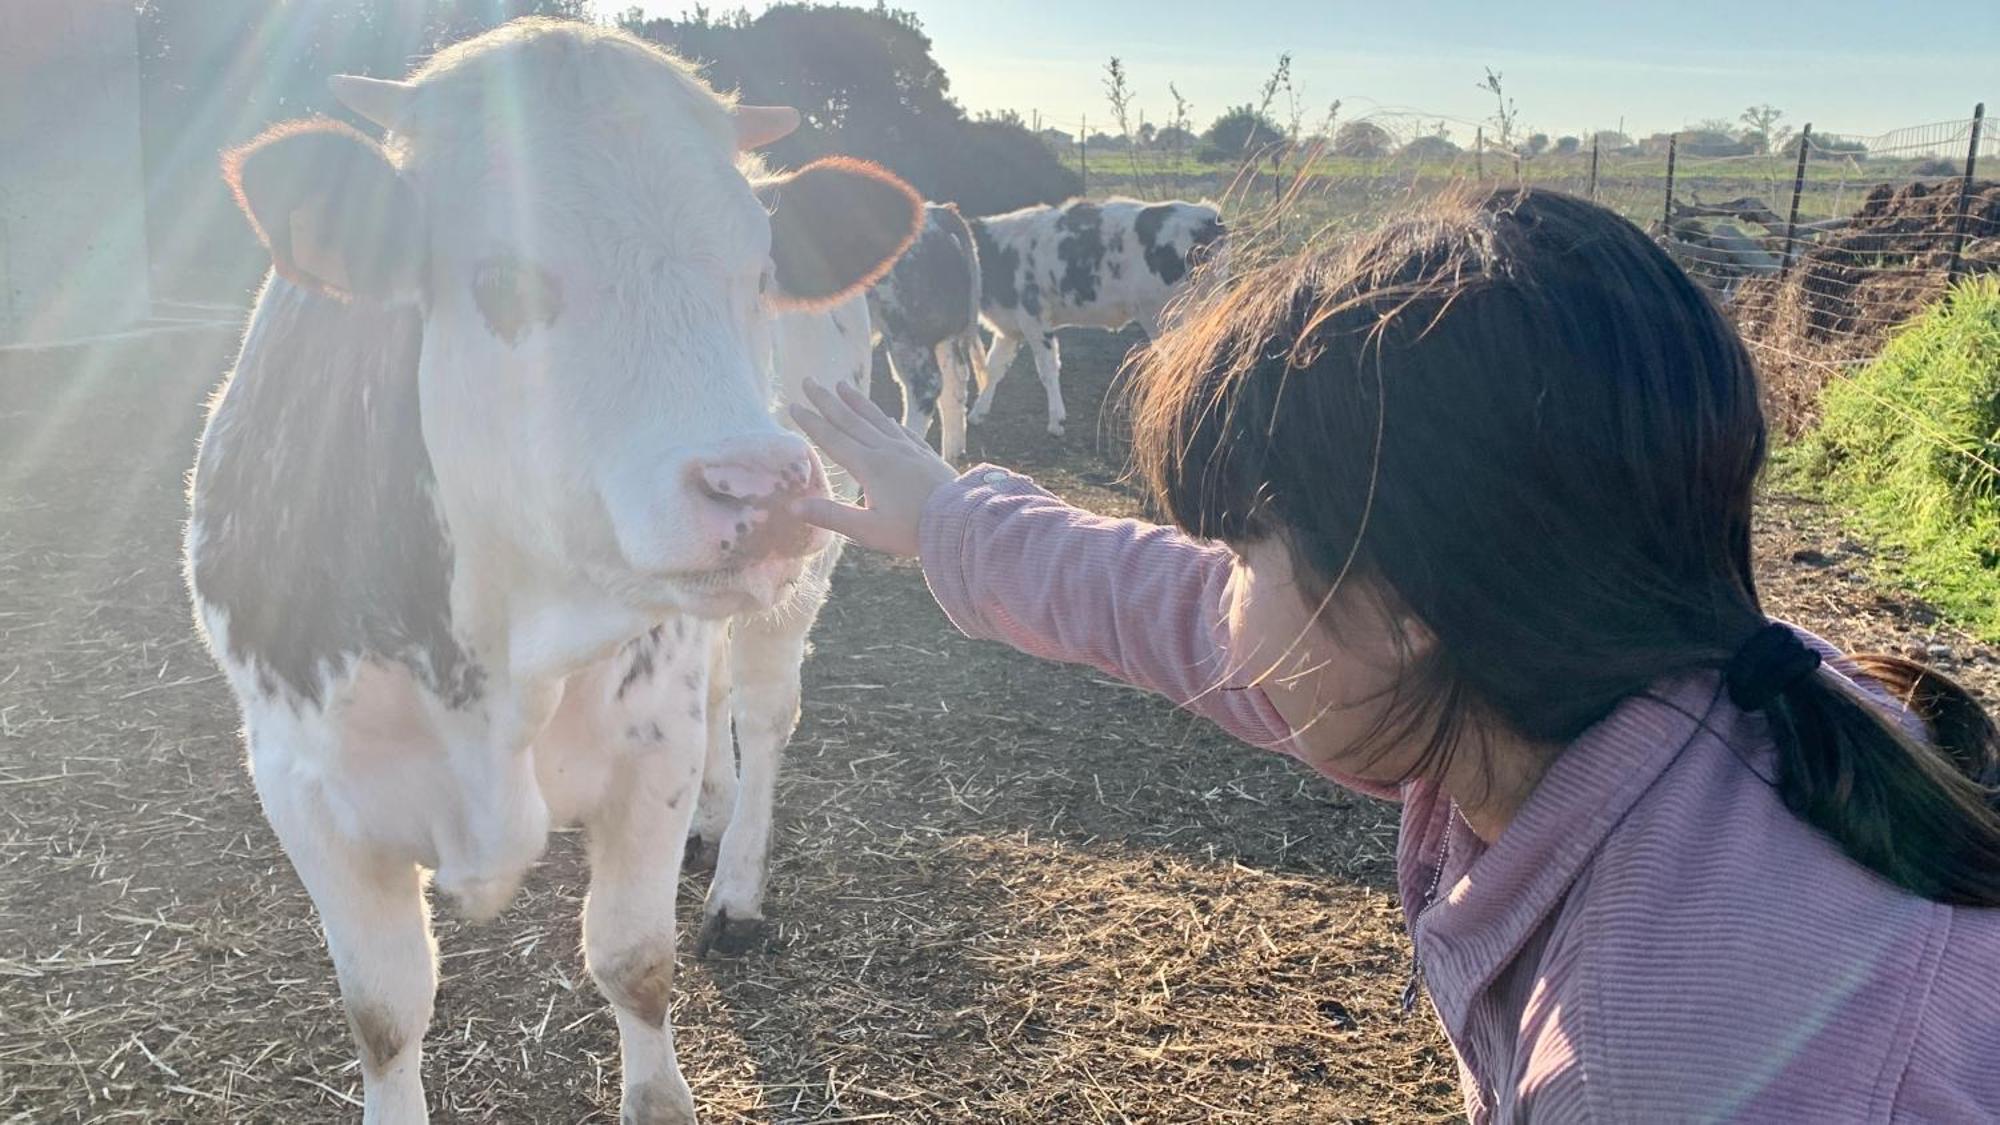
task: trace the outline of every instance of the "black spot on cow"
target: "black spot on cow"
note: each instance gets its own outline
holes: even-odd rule
[[[974,301],[973,281],[979,266],[979,254],[975,247],[976,236],[966,232],[966,223],[954,207],[925,204],[925,221],[917,240],[896,263],[888,276],[871,291],[871,302],[885,335],[912,348],[928,349],[966,329]]]
[[[192,577],[197,597],[225,613],[229,656],[254,668],[262,689],[305,705],[321,705],[323,672],[358,659],[400,665],[448,706],[467,708],[483,695],[485,671],[455,633],[449,607],[454,551],[434,501],[435,477],[422,436],[417,381],[423,323],[415,310],[332,300],[273,279],[250,343],[214,409],[197,461],[191,501],[198,538]]]
[[[992,237],[985,223],[976,219],[968,223],[974,239],[981,268],[982,299],[989,308],[1013,309],[1022,306],[1022,297],[1017,287],[1017,277],[1021,268],[1021,254],[1012,247],[1001,247]]]
[[[1100,275],[1106,251],[1101,210],[1096,204],[1080,202],[1069,205],[1056,223],[1060,234],[1056,249],[1063,271],[1057,284],[1058,291],[1072,306],[1084,306],[1094,303],[1097,297]]]
[[[1180,251],[1170,243],[1159,239],[1162,229],[1175,210],[1173,204],[1159,204],[1142,208],[1135,220],[1134,229],[1149,269],[1165,284],[1173,285],[1187,273],[1186,263]]]
[[[1188,249],[1185,255],[1168,239],[1160,238],[1161,231],[1180,205],[1168,203],[1149,206],[1141,210],[1134,223],[1134,229],[1149,268],[1164,284],[1171,285],[1181,280],[1191,268],[1200,264],[1206,255],[1226,234],[1225,224],[1218,218],[1210,217],[1205,219],[1190,232]]]
[[[655,667],[655,659],[660,649],[663,635],[663,626],[656,625],[645,634],[627,644],[625,652],[627,659],[626,669],[615,692],[615,698],[622,700],[630,689],[640,683],[651,680]]]

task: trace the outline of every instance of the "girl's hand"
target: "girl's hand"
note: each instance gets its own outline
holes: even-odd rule
[[[794,514],[802,520],[842,535],[866,547],[905,558],[918,555],[918,527],[924,507],[937,488],[956,479],[958,472],[915,436],[889,418],[852,386],[843,382],[835,393],[808,379],[803,390],[811,405],[792,404],[791,415],[822,453],[849,471],[864,491],[865,506],[853,506],[818,497],[804,499],[794,504]]]

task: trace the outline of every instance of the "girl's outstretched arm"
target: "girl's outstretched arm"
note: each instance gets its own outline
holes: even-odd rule
[[[850,387],[831,392],[808,386],[809,409],[794,408],[794,417],[822,451],[853,473],[865,491],[865,508],[821,500],[806,501],[797,514],[873,549],[921,559],[930,589],[954,624],[972,637],[1000,640],[1039,658],[1084,664],[1169,698],[1253,745],[1294,753],[1290,729],[1248,671],[1229,660],[1225,625],[1233,564],[1230,551],[1142,521],[1105,518],[1068,506],[1023,477],[989,466],[961,475]],[[1370,793],[1394,797],[1393,788],[1349,782]]]

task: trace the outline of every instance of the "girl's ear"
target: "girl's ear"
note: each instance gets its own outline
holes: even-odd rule
[[[1407,609],[1396,611],[1394,621],[1402,649],[1412,663],[1420,661],[1432,655],[1437,647],[1436,635],[1427,624]]]

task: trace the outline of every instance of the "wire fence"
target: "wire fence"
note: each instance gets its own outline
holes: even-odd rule
[[[1810,421],[1824,380],[1876,354],[1884,337],[1966,275],[2000,271],[2000,132],[1978,106],[1970,116],[1864,136],[1817,131],[1810,125],[1769,145],[1718,132],[1687,131],[1629,143],[1614,135],[1565,139],[1547,147],[1496,138],[1474,125],[1470,145],[1456,144],[1447,122],[1423,115],[1377,114],[1329,131],[1332,139],[1269,144],[1228,163],[1203,162],[1184,149],[1076,145],[1068,155],[1086,176],[1087,194],[1216,199],[1238,229],[1255,232],[1259,251],[1274,252],[1370,226],[1435,194],[1463,185],[1518,183],[1558,189],[1596,200],[1642,226],[1731,311],[1764,368],[1781,420],[1792,430]]]

